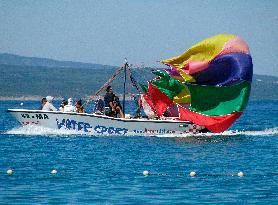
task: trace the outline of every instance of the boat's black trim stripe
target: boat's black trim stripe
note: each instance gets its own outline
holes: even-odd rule
[[[109,116],[100,115],[85,113],[74,113],[66,112],[68,113],[57,111],[51,111],[33,110],[14,109],[8,109],[7,112],[13,112],[17,113],[21,112],[26,113],[42,113],[53,114],[68,115],[72,115],[83,116],[100,118],[105,119],[109,119],[113,121],[116,120],[116,121],[133,122],[144,122],[163,123],[185,123],[192,124],[192,122],[186,121],[181,121],[175,120],[177,121],[171,120],[151,120],[133,119],[126,119],[109,117]]]

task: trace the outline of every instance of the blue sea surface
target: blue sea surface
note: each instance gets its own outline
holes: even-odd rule
[[[39,108],[39,102],[29,101],[24,101],[22,107],[19,101],[0,101],[0,204],[196,204],[278,204],[278,101],[264,100],[261,101],[250,101],[242,117],[227,131],[222,134],[201,135],[182,137],[149,137],[143,136],[137,137],[127,136],[114,137],[108,136],[98,137],[79,134],[70,134],[61,132],[30,128],[22,128],[10,114],[5,111],[9,108]],[[148,170],[151,174],[147,176],[142,175],[144,170]],[[197,175],[193,177],[189,176],[190,171],[195,171]],[[242,178],[236,174],[241,171],[245,174]],[[7,174],[8,169],[14,170],[12,175]],[[57,174],[50,174],[53,169],[57,170]]]

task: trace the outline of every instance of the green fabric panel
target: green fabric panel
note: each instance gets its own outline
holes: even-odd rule
[[[147,85],[139,84],[143,92],[146,93],[148,89],[148,86]]]
[[[251,84],[248,82],[245,82],[231,86],[225,86],[221,87],[213,86],[195,85],[191,84],[192,85],[186,85],[189,89],[191,96],[191,105],[190,110],[207,115],[213,116],[224,115],[229,114],[233,112],[241,112],[246,107],[250,93],[251,88]]]
[[[170,75],[164,70],[156,70],[151,72],[154,73],[152,74],[162,77],[166,77]]]
[[[162,92],[166,95],[171,99],[172,99],[180,93],[185,87],[183,84],[169,76],[169,74],[165,71],[154,71],[156,72],[152,72],[160,77],[160,79],[152,81],[151,83],[155,86]]]

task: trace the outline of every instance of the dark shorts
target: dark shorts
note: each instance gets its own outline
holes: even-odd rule
[[[104,110],[104,114],[108,116],[113,116],[113,113],[111,107],[105,107]]]

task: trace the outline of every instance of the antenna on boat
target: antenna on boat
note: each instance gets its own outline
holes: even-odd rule
[[[126,88],[126,79],[127,71],[128,63],[127,58],[125,58],[124,73],[124,86],[123,101],[123,113],[125,116],[125,102]]]

